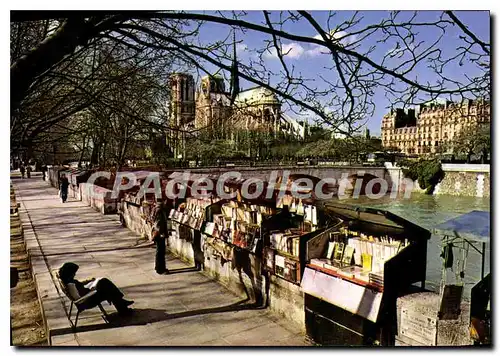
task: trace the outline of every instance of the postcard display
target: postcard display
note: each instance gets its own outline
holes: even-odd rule
[[[285,230],[273,230],[269,232],[269,239],[266,243],[266,248],[264,252],[266,268],[269,272],[292,283],[299,284],[305,260],[303,251],[305,244],[300,242],[313,237],[314,233],[319,227],[317,207],[312,205],[304,204],[298,199],[285,203],[289,206],[289,210],[299,222],[297,228],[289,228]],[[279,219],[279,215],[272,218]]]
[[[404,292],[412,283],[425,281],[427,239],[431,237],[429,232],[394,215],[372,209],[366,209],[362,223],[351,216],[344,216],[343,221],[334,228],[315,237],[308,242],[308,261],[301,283],[301,289],[305,292],[306,330],[315,341],[325,345],[354,344],[376,344],[393,345],[395,335],[394,326],[396,322],[396,299],[398,294]],[[380,218],[370,220],[370,216],[385,215],[382,219],[396,219],[399,225],[382,223]]]

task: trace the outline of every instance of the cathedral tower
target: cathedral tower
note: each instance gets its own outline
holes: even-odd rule
[[[184,127],[193,121],[195,117],[195,86],[193,76],[185,73],[176,73],[171,75],[170,79],[171,97],[171,124],[177,127]]]
[[[185,132],[194,128],[195,110],[195,86],[193,76],[185,73],[175,73],[170,76],[169,82],[171,93],[171,99],[169,107],[170,113],[169,127],[167,129],[167,142],[175,158],[185,158]]]

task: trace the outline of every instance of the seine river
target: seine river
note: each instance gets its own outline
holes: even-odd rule
[[[473,210],[477,210],[490,211],[490,198],[461,197],[446,195],[428,195],[417,193],[413,193],[410,199],[390,199],[389,197],[373,200],[364,196],[357,199],[344,200],[343,202],[356,205],[368,206],[387,210],[402,217],[431,231],[437,225],[450,219]],[[431,290],[438,291],[442,270],[442,259],[440,258],[441,248],[441,237],[433,234],[428,243],[427,264],[427,277],[426,288]],[[464,296],[467,300],[470,295],[470,288],[480,279],[481,267],[481,260],[479,254],[471,248],[468,256],[465,277],[465,292]],[[490,271],[490,246],[486,245],[485,270],[485,275]]]

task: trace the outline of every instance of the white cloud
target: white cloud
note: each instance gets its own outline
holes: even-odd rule
[[[332,30],[329,35],[325,35],[334,42],[343,46],[347,46],[353,43],[357,40],[357,35],[350,35],[344,31],[338,31]],[[314,44],[311,49],[307,50],[306,53],[309,56],[313,57],[322,54],[331,53],[328,49],[322,46]],[[318,34],[313,38],[319,40],[323,40],[322,34]]]
[[[286,44],[283,44],[281,48],[281,52],[283,56],[286,56],[286,58],[298,59],[299,58],[304,54],[305,50],[300,44],[294,42]],[[265,56],[268,58],[278,58],[277,51],[275,47],[272,47],[267,50],[266,49]]]
[[[325,47],[318,45],[314,45],[312,48],[307,50],[306,53],[307,56],[313,57],[317,56],[321,54],[325,54],[330,53],[328,49]]]
[[[346,32],[341,30],[339,31],[332,30],[328,36],[327,34],[327,39],[328,37],[334,41],[332,42],[339,42],[339,40],[341,44],[345,46],[349,45],[353,43],[357,40],[357,35],[350,35]],[[321,34],[317,34],[314,38],[319,40],[323,40]]]
[[[325,47],[315,44],[311,45],[309,49],[305,48],[300,44],[295,42],[290,42],[292,43],[282,44],[282,54],[288,58],[297,59],[304,56],[310,57],[314,57],[323,54],[327,54],[331,52]],[[333,41],[344,46],[347,46],[353,43],[357,40],[357,35],[350,35],[344,31],[334,31],[332,30],[329,36]],[[265,57],[270,58],[278,58],[276,48],[271,46],[265,53]],[[318,40],[322,40],[322,36],[319,34],[313,37]]]
[[[242,43],[238,43],[237,45],[236,43],[236,52],[239,54],[244,53],[242,52],[248,51],[248,46],[246,44]]]

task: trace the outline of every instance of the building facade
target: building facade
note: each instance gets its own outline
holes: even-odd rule
[[[451,152],[449,143],[457,136],[462,129],[469,127],[475,127],[479,125],[488,125],[490,121],[490,102],[482,99],[474,100],[467,99],[459,103],[449,102],[434,102],[421,105],[413,109],[395,109],[383,117],[381,126],[382,146],[386,148],[397,148],[402,152],[408,154],[426,154]]]
[[[216,75],[202,77],[200,87],[196,89],[192,75],[185,73],[176,73],[170,77],[171,94],[169,131],[167,129],[167,143],[171,146],[175,156],[180,158],[187,135],[194,135],[204,132],[208,132],[216,139],[235,139],[235,135],[242,131],[249,131],[266,132],[272,135],[279,133],[292,136],[297,139],[304,139],[308,124],[299,122],[282,112],[281,104],[276,95],[269,89],[262,87],[255,87],[235,92],[232,88],[227,91],[223,77]]]

